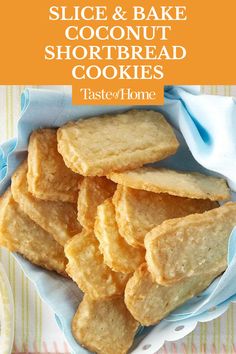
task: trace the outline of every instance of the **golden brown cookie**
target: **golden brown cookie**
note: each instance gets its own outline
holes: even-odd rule
[[[226,262],[228,249],[228,243],[229,237],[236,223],[236,203],[230,202],[220,207],[201,214],[195,214],[180,218],[165,221],[159,226],[150,231],[145,237],[146,257],[148,268],[156,282],[165,286],[173,284],[185,278],[205,272],[221,262]]]
[[[99,244],[93,232],[84,230],[81,233],[75,236],[69,241],[65,247],[65,254],[68,259],[68,264],[66,270],[68,274],[77,284],[81,290],[89,295],[93,299],[114,297],[123,294],[128,278],[126,274],[117,273],[112,271],[109,267],[104,264],[103,257],[99,249]]]
[[[57,149],[57,133],[56,129],[40,129],[33,132],[30,137],[28,149],[28,169],[27,178],[29,191],[36,197],[45,200],[59,201],[77,203],[79,183],[82,181],[83,177],[75,173],[66,166],[61,155],[59,153]]]
[[[124,238],[120,235],[116,221],[115,216],[115,209],[111,199],[107,199],[106,201],[97,208],[97,215],[95,225],[95,235],[100,243],[99,248],[104,258],[104,262],[112,269],[117,272],[127,273],[131,273],[135,271],[139,265],[143,263],[145,258],[145,250],[142,248],[135,248],[129,245]]]
[[[80,120],[76,122],[70,122],[58,129],[57,137],[58,139],[58,149],[64,159],[66,165],[75,172],[85,176],[104,176],[113,171],[122,171],[135,168],[140,167],[144,164],[161,160],[175,153],[179,145],[173,130],[162,115],[159,112],[139,110],[140,111],[131,111],[120,114]]]
[[[85,177],[83,181],[80,186],[80,189],[78,199],[78,219],[81,225],[85,228],[89,230],[94,228],[95,217],[97,212],[97,206],[102,203],[108,198],[114,194],[116,188],[116,184],[109,180],[105,177]]]
[[[177,196],[199,199],[209,199],[214,201],[223,200],[230,200],[230,191],[225,180],[223,179],[205,175],[195,172],[188,172],[169,170],[171,169],[159,168],[145,167],[131,171],[127,171],[119,173],[109,173],[108,178],[117,183],[125,186],[137,189],[149,191],[157,193],[166,193]]]
[[[124,237],[127,242],[134,247],[144,247],[144,237],[150,230],[160,224],[165,220],[185,216],[189,214],[200,213],[218,207],[219,203],[208,200],[184,198],[170,195],[166,193],[154,193],[118,185],[117,190],[114,195],[113,200],[116,211],[116,218],[120,234]]]
[[[170,312],[207,288],[214,279],[224,271],[227,266],[226,261],[221,265],[218,264],[214,270],[189,277],[184,279],[179,282],[168,287],[162,286],[153,281],[151,275],[148,271],[145,263],[137,270],[127,284],[125,291],[125,302],[128,309],[137,321],[139,321],[142,325],[147,326],[153,325],[157,323],[167,316]]]
[[[126,354],[131,346],[136,332],[138,328],[139,324],[132,316],[127,309],[124,303],[123,297],[107,300],[92,300],[86,295],[85,295],[72,321],[72,330],[73,334],[80,344],[84,346],[92,352],[99,354]]]
[[[67,261],[65,257],[63,247],[58,244],[50,234],[45,231],[37,224],[28,217],[21,209],[18,203],[15,202],[12,196],[10,189],[8,189],[0,199],[0,245],[5,247],[13,252],[17,252],[33,263],[46,269],[55,271],[59,273],[65,274],[65,268]]]
[[[14,198],[19,204],[21,208],[30,218],[53,236],[57,242],[63,246],[70,238],[81,231],[81,226],[77,220],[77,205],[74,203],[66,203],[62,202],[46,201],[36,198],[28,191],[27,178],[27,162],[25,161],[15,172],[12,177],[12,193]]]

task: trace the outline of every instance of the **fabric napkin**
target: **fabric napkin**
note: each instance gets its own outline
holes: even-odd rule
[[[18,126],[18,136],[2,145],[0,151],[0,195],[10,183],[10,178],[14,170],[26,156],[29,136],[32,131],[40,127],[57,127],[68,121],[91,116],[133,109],[151,109],[161,111],[175,128],[181,144],[177,154],[157,164],[159,166],[165,166],[178,169],[199,171],[209,174],[219,174],[227,178],[232,190],[236,190],[236,122],[235,118],[236,106],[234,99],[228,97],[210,96],[200,95],[200,87],[188,86],[175,87],[169,86],[165,88],[165,104],[161,106],[75,106],[71,105],[71,93],[67,90],[62,91],[31,89],[27,89],[22,96],[22,111]],[[82,293],[74,283],[55,274],[41,269],[31,264],[18,255],[14,255],[27,276],[33,281],[41,297],[49,304],[56,314],[57,321],[74,353],[89,353],[77,343],[72,336],[70,326],[72,318],[82,297]],[[234,231],[231,236],[229,244],[228,268],[224,275],[220,277],[203,293],[172,313],[165,321],[181,323],[189,318],[201,320],[201,316],[206,317],[206,311],[215,306],[224,306],[236,298],[236,232]],[[136,338],[139,343],[141,335]]]

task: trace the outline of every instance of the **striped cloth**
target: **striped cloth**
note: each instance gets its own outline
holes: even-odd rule
[[[25,276],[8,251],[0,248],[0,259],[8,275],[12,288],[14,298],[15,312],[15,341],[13,350],[13,354],[45,353],[70,354],[70,350],[56,324],[53,313],[46,304],[42,303],[33,286]],[[231,305],[228,311],[221,317],[209,323],[200,323],[195,330],[191,334],[175,343],[165,343],[164,347],[155,354],[225,354],[236,354],[236,340],[234,336],[236,321],[236,305]],[[0,143],[16,135],[17,120],[20,109],[20,95],[25,86],[0,86]],[[236,96],[236,86],[203,86],[201,92],[209,94],[232,95]]]

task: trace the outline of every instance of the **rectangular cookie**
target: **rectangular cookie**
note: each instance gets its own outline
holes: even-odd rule
[[[114,172],[109,174],[108,177],[114,182],[131,188],[149,191],[157,193],[166,193],[177,196],[199,199],[209,199],[213,201],[226,200],[230,200],[230,190],[225,180],[223,179],[205,175],[195,172],[188,172],[178,171],[162,168],[143,167],[132,171],[127,171],[119,173]]]
[[[65,257],[63,247],[58,244],[50,234],[45,231],[22,211],[18,203],[14,202],[10,188],[0,198],[0,245],[9,249],[10,251],[19,253],[34,264],[49,270],[53,270],[59,273],[65,274],[65,268],[67,261]]]
[[[64,159],[66,165],[75,172],[85,176],[104,176],[113,171],[121,171],[140,167],[144,164],[161,160],[175,153],[179,145],[172,128],[161,113],[150,111],[138,110],[140,111],[131,111],[120,114],[79,120],[76,122],[70,122],[58,129],[57,137],[58,139],[58,149]]]
[[[173,196],[166,193],[155,193],[131,188],[120,185],[119,184],[113,197],[113,201],[116,211],[116,219],[120,233],[131,246],[136,247],[144,247],[144,237],[150,230],[159,225],[165,220],[185,216],[190,214],[199,213],[218,207],[219,204],[208,199],[195,199]]]
[[[46,201],[36,198],[28,191],[27,178],[27,161],[25,161],[15,172],[12,177],[12,184],[11,186],[13,197],[19,204],[21,208],[30,218],[53,236],[57,242],[63,246],[73,236],[81,231],[81,226],[77,220],[77,207],[76,203]]]
[[[57,149],[57,129],[40,129],[33,132],[30,137],[28,149],[28,169],[27,178],[29,191],[36,197],[44,200],[59,201],[77,203],[79,183],[82,181],[82,176],[76,174],[66,166],[61,155],[59,153]]]
[[[215,267],[197,275],[194,275],[184,279],[173,285],[168,287],[160,285],[153,281],[145,263],[139,267],[127,283],[125,291],[125,303],[128,309],[135,319],[143,325],[148,326],[156,324],[168,315],[172,311],[206,289],[216,277],[222,273],[227,268],[227,263],[223,262],[222,264],[215,264]]]
[[[124,238],[120,235],[117,224],[115,216],[115,209],[111,199],[107,199],[104,203],[98,206],[97,210],[97,214],[96,218],[94,231],[97,238],[99,242],[99,248],[103,255],[104,259],[104,263],[108,265],[112,269],[117,272],[126,273],[132,273],[136,270],[138,266],[144,262],[145,252],[144,248],[135,248],[129,245]]]
[[[229,237],[236,223],[236,203],[229,202],[218,208],[206,212],[202,214],[194,214],[181,218],[164,221],[161,225],[156,227],[147,234],[145,238],[146,257],[148,268],[156,282],[164,286],[168,286],[177,282],[184,278],[199,274],[210,269],[215,265],[226,262],[228,249],[228,243]]]
[[[66,270],[69,276],[76,282],[80,289],[94,299],[115,297],[123,294],[125,286],[129,277],[125,274],[112,271],[108,266],[104,264],[103,257],[99,249],[99,244],[93,232],[94,231],[84,230],[81,233],[73,237],[65,246],[65,254],[68,259],[68,264]]]
[[[78,220],[83,227],[89,230],[94,228],[95,217],[97,212],[97,207],[104,202],[107,198],[111,197],[114,193],[116,188],[116,184],[109,180],[105,177],[85,177],[80,186],[80,192],[79,190],[77,209],[78,207]]]
[[[77,310],[72,322],[72,332],[74,336],[82,346],[84,346],[93,353],[102,354],[126,354],[131,346],[136,332],[138,328],[139,324],[132,316],[127,309],[124,303],[124,299],[120,297],[108,300],[92,300],[86,295],[85,295]]]

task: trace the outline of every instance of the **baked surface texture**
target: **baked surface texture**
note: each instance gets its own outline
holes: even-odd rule
[[[40,129],[33,132],[30,137],[28,149],[28,169],[27,178],[29,191],[36,197],[45,200],[59,201],[75,203],[77,202],[79,183],[82,181],[83,177],[78,174],[76,174],[66,166],[61,155],[59,153],[57,149],[57,133],[56,129]]]
[[[112,269],[117,272],[128,273],[132,273],[136,270],[138,266],[144,262],[145,258],[145,250],[141,248],[135,248],[129,245],[124,238],[120,235],[117,224],[115,216],[115,208],[110,198],[106,200],[106,201],[97,208],[97,215],[95,225],[95,235],[99,242],[99,248],[104,258],[104,262]]]
[[[185,216],[190,214],[199,213],[218,207],[219,204],[208,199],[195,199],[173,196],[166,193],[155,193],[142,190],[138,190],[120,185],[119,184],[113,197],[113,201],[116,211],[116,218],[120,234],[124,237],[127,242],[134,247],[144,247],[144,237],[149,231],[166,220]]]
[[[202,214],[195,214],[180,218],[165,221],[159,226],[150,231],[145,237],[146,257],[148,268],[157,283],[167,286],[177,282],[184,278],[199,274],[206,271],[216,265],[227,261],[228,245],[228,241],[231,233],[236,223],[236,203],[229,202],[218,208],[206,212]]]
[[[113,172],[108,175],[108,178],[119,184],[129,187],[137,189],[145,190],[157,193],[166,193],[177,196],[199,199],[209,199],[213,201],[226,200],[230,200],[230,191],[225,180],[223,179],[205,175],[195,172],[185,172],[162,168],[143,167],[132,171],[127,171],[119,173]]]
[[[16,203],[12,196],[10,189],[8,189],[0,199],[0,245],[6,247],[12,252],[18,252],[34,264],[42,267],[46,269],[55,271],[62,274],[66,274],[65,269],[67,261],[65,257],[63,247],[58,244],[50,234],[45,231],[22,211],[18,203]]]
[[[43,229],[52,234],[56,241],[63,246],[73,236],[81,231],[81,226],[77,220],[77,207],[76,203],[46,201],[36,198],[28,191],[27,178],[27,162],[25,161],[14,173],[12,177],[12,185],[11,185],[13,197],[19,204],[22,210],[35,222],[40,225]]]
[[[99,354],[126,354],[131,346],[136,332],[139,326],[138,322],[134,319],[125,306],[123,298],[119,297],[114,299],[106,300],[92,300],[86,295],[85,295],[72,321],[72,331],[75,337],[78,341],[92,352]]]
[[[228,263],[224,262],[221,265],[217,264],[216,269],[186,278],[175,284],[169,287],[162,286],[153,281],[151,275],[148,271],[146,264],[141,265],[128,282],[125,291],[125,302],[128,309],[137,321],[138,321],[145,326],[149,326],[157,323],[167,316],[172,311],[193,297],[200,293],[210,285],[212,281],[226,269]]]
[[[99,244],[93,232],[84,230],[81,233],[75,236],[69,241],[65,247],[65,254],[68,259],[68,262],[66,270],[68,274],[77,284],[81,290],[89,295],[93,299],[114,297],[123,294],[128,278],[126,274],[117,273],[112,271],[108,266],[104,264],[103,257],[99,249]]]
[[[114,193],[116,188],[116,184],[105,177],[85,177],[83,181],[80,186],[80,189],[78,199],[78,219],[81,225],[85,228],[89,230],[94,228],[95,217],[97,212],[97,207],[104,202],[107,198],[111,197]]]
[[[80,120],[76,122],[70,122],[58,129],[57,137],[58,139],[58,149],[64,159],[66,165],[74,171],[85,176],[104,176],[113,171],[121,171],[140,167],[144,164],[161,160],[175,153],[179,145],[173,130],[167,121],[160,113],[152,111],[130,111],[122,114],[106,116]]]

